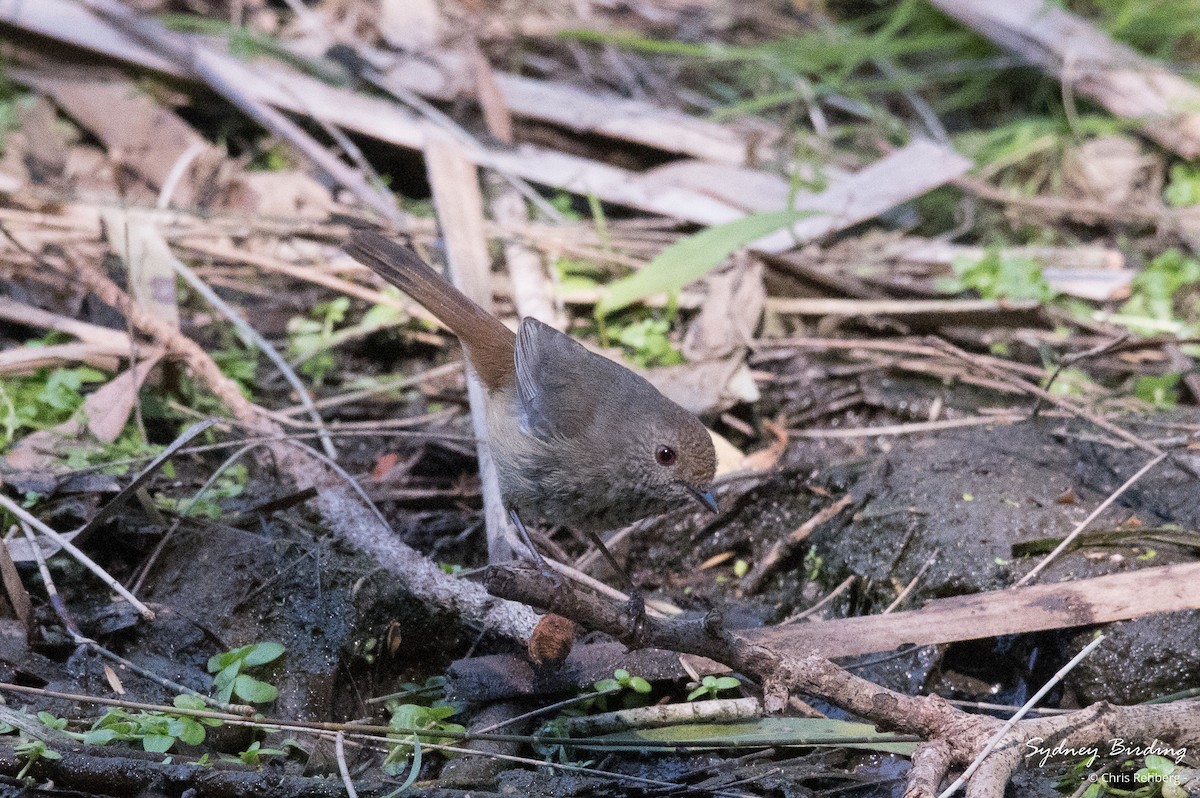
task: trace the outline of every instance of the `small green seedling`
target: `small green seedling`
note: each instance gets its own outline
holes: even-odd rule
[[[39,760],[58,760],[63,757],[60,753],[50,748],[44,741],[28,737],[22,732],[20,742],[16,745],[14,750],[18,757],[25,760],[25,764],[15,777],[19,780],[24,779],[32,766]],[[49,713],[38,713],[40,715]]]
[[[740,680],[730,676],[719,677],[711,675],[705,675],[699,684],[687,696],[687,701],[694,701],[701,698],[708,699],[716,698],[720,692],[737,688],[741,686]]]
[[[438,701],[434,706],[424,706],[416,704],[389,704],[392,715],[388,726],[396,731],[387,736],[397,742],[390,750],[383,764],[384,771],[394,777],[407,769],[410,756],[414,760],[412,768],[419,767],[416,757],[422,744],[435,743],[448,744],[466,731],[465,726],[445,720],[459,712],[458,707]],[[412,730],[420,730],[419,734]]]
[[[621,689],[629,689],[641,694],[647,694],[651,692],[652,688],[649,682],[640,676],[633,676],[625,669],[616,669],[612,679],[606,679],[595,682],[593,686],[595,691],[599,693],[617,692]]]
[[[88,745],[105,745],[114,741],[139,741],[146,752],[164,753],[172,749],[177,741],[189,745],[200,745],[206,737],[205,727],[216,727],[224,724],[220,719],[196,718],[161,712],[145,712],[133,713],[117,707],[107,709],[105,714],[95,721],[87,733],[71,735]],[[195,696],[181,695],[174,699],[174,706],[183,709],[206,709],[202,700]]]
[[[227,704],[235,694],[241,700],[254,704],[270,703],[276,699],[278,691],[275,687],[241,672],[245,669],[261,666],[278,659],[285,652],[285,646],[276,642],[262,642],[248,645],[211,657],[207,664],[208,671],[215,674],[214,681],[217,700]]]
[[[586,711],[594,707],[603,711],[607,710],[607,697],[611,695],[622,694],[622,704],[626,709],[646,705],[649,701],[648,697],[652,690],[651,684],[643,677],[631,675],[626,669],[616,669],[612,678],[600,680],[593,684],[593,689],[597,695],[591,700],[581,703],[580,708]]]
[[[258,768],[262,766],[262,757],[267,756],[281,756],[286,755],[286,751],[281,749],[271,748],[263,748],[260,741],[255,741],[245,750],[238,754],[238,759],[246,765]]]
[[[611,325],[607,331],[609,336],[626,349],[626,353],[633,362],[644,367],[678,365],[685,361],[683,356],[672,344],[669,337],[670,323],[667,319],[644,318],[623,326]]]
[[[290,319],[287,324],[289,351],[293,358],[303,359],[299,370],[320,385],[336,363],[329,349],[334,337],[335,328],[345,320],[350,304],[349,297],[340,297],[330,302],[320,303],[313,308],[310,317],[298,316]]]
[[[1134,773],[1135,781],[1149,785],[1152,790],[1156,787],[1160,789],[1162,798],[1186,798],[1186,792],[1180,781],[1178,774],[1179,766],[1171,760],[1157,755],[1146,755],[1144,761],[1145,766]],[[1145,788],[1141,788],[1134,793],[1141,793]]]

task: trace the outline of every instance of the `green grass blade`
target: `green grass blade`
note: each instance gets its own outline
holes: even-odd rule
[[[655,294],[678,291],[681,287],[701,277],[721,263],[736,249],[789,225],[812,213],[807,211],[790,210],[775,212],[752,214],[728,223],[708,228],[679,241],[664,250],[640,271],[613,282],[607,288],[606,294],[596,306],[596,316],[600,318]]]

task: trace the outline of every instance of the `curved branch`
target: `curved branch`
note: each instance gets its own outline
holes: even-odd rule
[[[791,656],[722,628],[715,613],[701,620],[676,620],[647,617],[631,618],[625,607],[579,591],[567,583],[556,584],[532,570],[494,565],[485,573],[485,586],[493,595],[547,609],[592,630],[606,632],[632,648],[652,647],[708,657],[763,684],[767,708],[782,708],[789,692],[807,692],[877,724],[881,728],[920,736],[926,740],[915,752],[905,798],[932,798],[949,768],[967,766],[1001,728],[1002,722],[989,716],[967,714],[938,696],[912,696],[887,689],[851,673],[820,656]],[[1158,741],[1185,747],[1200,745],[1200,700],[1125,707],[1099,704],[1073,713],[1018,721],[967,783],[967,798],[999,798],[1013,772],[1035,753],[1029,745],[1039,738],[1044,748],[1102,746],[1114,739]]]

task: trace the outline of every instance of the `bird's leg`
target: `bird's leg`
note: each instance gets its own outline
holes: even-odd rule
[[[613,571],[618,574],[627,586],[629,598],[628,603],[628,608],[635,627],[640,625],[645,613],[645,603],[644,598],[640,590],[633,581],[628,573],[617,561],[600,536],[596,532],[590,531],[585,532],[592,540],[602,554]]]
[[[523,543],[534,559],[536,564],[543,575],[554,580],[557,585],[562,579],[555,571],[551,569],[534,544],[526,528],[515,509],[509,509],[509,516],[516,527]]]

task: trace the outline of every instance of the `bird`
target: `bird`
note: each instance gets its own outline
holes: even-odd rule
[[[698,417],[663,395],[649,381],[619,363],[590,350],[566,334],[534,318],[522,317],[515,332],[440,276],[414,250],[370,229],[353,230],[344,248],[347,253],[425,307],[461,341],[467,361],[486,391],[487,444],[496,468],[503,505],[535,558],[542,562],[525,529],[525,521],[569,526],[589,535],[617,571],[633,586],[597,533],[618,528],[696,500],[713,514],[719,509],[711,488],[716,468],[715,444]]]

